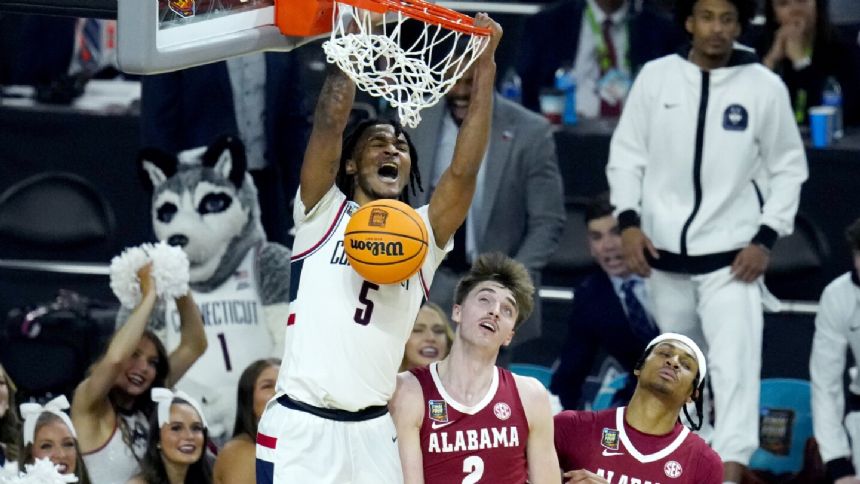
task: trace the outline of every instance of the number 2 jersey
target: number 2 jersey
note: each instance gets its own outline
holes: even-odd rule
[[[405,345],[421,305],[427,296],[436,269],[452,246],[450,241],[444,249],[437,248],[426,205],[416,210],[428,229],[429,247],[422,268],[413,276],[399,284],[379,285],[366,281],[351,268],[344,252],[344,231],[351,215],[359,206],[350,200],[334,185],[317,203],[307,215],[300,196],[296,196],[294,211],[296,230],[291,267],[290,313],[285,336],[285,349],[278,380],[278,392],[287,394],[293,399],[318,407],[339,409],[353,412],[371,406],[386,405],[395,390],[397,373],[402,360]]]
[[[480,402],[470,408],[452,399],[443,387],[435,362],[428,366],[410,370],[420,383],[426,404],[425,415],[420,430],[420,440],[423,458],[424,480],[425,484],[469,483],[522,484],[528,481],[526,450],[529,432],[528,423],[513,374],[505,369],[497,368],[488,392]]]
[[[564,411],[554,417],[555,445],[562,471],[585,469],[599,475],[612,484],[722,484],[722,463],[718,455],[699,437],[678,422],[668,435],[652,435],[639,432],[624,421],[625,406],[598,412],[584,411]]]

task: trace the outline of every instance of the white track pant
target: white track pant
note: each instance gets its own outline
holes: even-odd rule
[[[745,283],[734,278],[728,267],[707,274],[691,275],[653,270],[648,282],[648,290],[652,300],[655,319],[662,332],[675,332],[690,336],[702,349],[708,357],[708,370],[714,394],[715,419],[713,435],[710,444],[725,462],[736,462],[746,465],[758,446],[760,378],[763,323],[762,297],[759,282]]]

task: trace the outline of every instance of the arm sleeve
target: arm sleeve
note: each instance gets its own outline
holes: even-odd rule
[[[647,92],[647,86],[652,70],[646,64],[633,84],[617,127],[611,139],[609,158],[606,173],[610,189],[610,200],[615,209],[615,215],[631,211],[638,214],[641,206],[642,185],[648,158],[647,140],[649,126],[647,117],[652,105]]]
[[[565,216],[561,177],[558,165],[556,147],[553,134],[548,125],[544,125],[534,135],[529,137],[529,146],[522,155],[526,166],[526,195],[527,227],[525,236],[514,258],[530,269],[539,270],[546,266],[547,262],[558,246],[565,222]]]
[[[846,363],[847,342],[844,330],[846,315],[845,306],[851,307],[854,303],[839,297],[833,286],[829,286],[822,296],[819,312],[815,321],[815,329],[810,360],[810,376],[812,387],[812,403],[814,436],[818,442],[822,459],[826,462],[837,458],[851,455],[847,433],[842,424],[844,412],[844,393],[842,377]]]
[[[801,186],[808,176],[807,162],[803,144],[792,111],[788,91],[782,82],[778,81],[772,101],[766,103],[759,121],[761,123],[759,143],[763,162],[769,177],[769,190],[762,211],[761,225],[768,227],[781,236],[789,235],[793,231],[794,219],[799,203]]]

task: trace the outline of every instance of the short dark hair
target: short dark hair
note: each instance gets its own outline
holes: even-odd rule
[[[847,241],[851,250],[854,251],[860,251],[860,218],[858,218],[849,225],[846,229],[845,233]]]
[[[756,13],[756,4],[755,0],[726,0],[735,6],[738,12],[738,20],[742,30],[745,30],[749,23]],[[691,16],[695,5],[700,0],[677,0],[676,4],[675,17],[676,21],[684,28],[686,24],[686,20]]]
[[[234,424],[233,438],[246,433],[252,440],[256,439],[257,429],[257,420],[254,415],[254,391],[257,380],[262,372],[267,368],[281,365],[280,360],[275,358],[258,359],[250,364],[242,373],[238,383],[236,416]]]
[[[586,206],[585,213],[585,223],[587,224],[593,220],[607,216],[612,215],[614,211],[614,207],[610,204],[608,193],[603,193],[596,196],[589,200]]]
[[[409,135],[398,121],[391,119],[370,118],[361,121],[348,131],[343,140],[341,157],[338,172],[336,176],[336,185],[351,201],[354,197],[354,175],[346,174],[346,162],[353,157],[361,139],[368,128],[379,125],[389,125],[393,127],[396,136],[403,134],[408,144],[411,164],[409,185],[402,192],[398,200],[409,203],[409,190],[411,186],[413,195],[417,194],[416,187],[423,192],[420,171],[418,165],[418,154]]]
[[[517,305],[518,314],[515,329],[526,320],[533,310],[535,286],[529,273],[524,265],[499,252],[483,253],[476,259],[468,273],[460,279],[456,287],[454,301],[458,305],[462,304],[465,299],[474,287],[485,281],[494,281],[509,289],[513,295]]]

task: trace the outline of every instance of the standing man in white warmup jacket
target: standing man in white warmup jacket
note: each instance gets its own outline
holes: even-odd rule
[[[725,463],[725,482],[737,482],[758,444],[758,411],[763,321],[761,277],[767,267],[770,250],[777,238],[791,233],[802,184],[807,176],[805,153],[783,82],[759,63],[753,53],[734,43],[754,11],[754,0],[678,0],[676,14],[692,38],[692,46],[646,64],[637,77],[612,140],[607,175],[622,235],[624,255],[630,269],[647,278],[656,320],[662,331],[688,335],[708,352],[716,419],[711,444]]]

